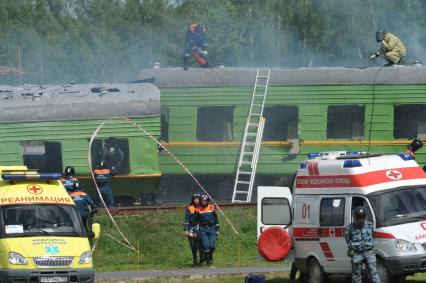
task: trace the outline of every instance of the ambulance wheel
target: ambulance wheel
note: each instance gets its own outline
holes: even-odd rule
[[[307,282],[310,283],[321,283],[328,282],[327,277],[328,276],[324,273],[323,269],[319,263],[315,258],[313,258],[309,261],[308,268],[308,278]]]
[[[384,263],[381,259],[378,259],[376,265],[377,272],[380,279],[381,283],[393,283],[392,277],[389,271]]]

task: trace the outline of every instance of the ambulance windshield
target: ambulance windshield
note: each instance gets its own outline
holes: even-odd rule
[[[40,235],[47,236],[51,235],[56,236],[86,236],[80,220],[74,207],[69,205],[43,204],[34,204],[32,205],[14,205],[1,207],[1,214],[3,222],[3,229],[2,234],[6,237],[38,236]]]
[[[378,227],[389,226],[411,222],[420,221],[426,219],[426,188],[405,188],[407,187],[401,189],[372,195],[370,197],[371,202],[376,215],[377,225]]]

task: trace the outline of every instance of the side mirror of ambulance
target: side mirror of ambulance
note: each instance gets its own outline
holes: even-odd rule
[[[100,224],[98,223],[93,223],[92,226],[92,230],[94,234],[94,238],[95,240],[99,239],[101,231]]]

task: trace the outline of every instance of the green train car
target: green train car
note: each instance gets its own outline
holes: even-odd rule
[[[264,113],[266,121],[256,176],[256,185],[290,185],[293,173],[309,152],[344,150],[389,153],[402,152],[413,137],[426,138],[426,67],[393,67],[389,68],[322,68],[272,69]],[[176,68],[166,69],[147,69],[141,71],[140,78],[155,77],[157,86],[161,89],[161,132],[164,143],[190,170],[216,199],[227,201],[231,199],[241,140],[248,112],[256,74],[256,68],[191,69],[186,71]],[[164,152],[159,155],[162,174],[161,188],[169,201],[187,201],[192,192],[199,190],[196,185],[175,161]],[[425,148],[415,156],[420,165],[426,163]]]
[[[160,93],[158,88],[151,84],[81,85],[31,86],[23,88],[4,86],[0,86],[0,165],[26,165],[30,168],[35,168],[42,172],[62,172],[67,165],[74,166],[78,177],[92,196],[97,196],[90,174],[88,155],[89,141],[94,131],[101,123],[105,122],[92,146],[92,162],[95,167],[101,160],[105,160],[108,166],[115,166],[119,174],[113,179],[112,186],[117,205],[127,206],[136,203],[153,200],[158,190],[161,173],[158,160],[158,149],[155,143],[126,121],[121,119],[107,119],[118,116],[130,117],[154,136],[158,138],[160,134]]]

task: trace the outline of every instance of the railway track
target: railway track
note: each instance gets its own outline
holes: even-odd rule
[[[112,215],[137,215],[147,213],[151,213],[157,211],[166,211],[181,210],[187,205],[183,204],[171,203],[166,203],[168,204],[156,205],[135,206],[125,207],[119,207],[111,208],[110,211]],[[218,206],[224,209],[239,207],[255,207],[256,203],[237,203],[235,204],[231,203],[220,203],[219,201]],[[98,209],[98,214],[107,214],[104,208]]]

